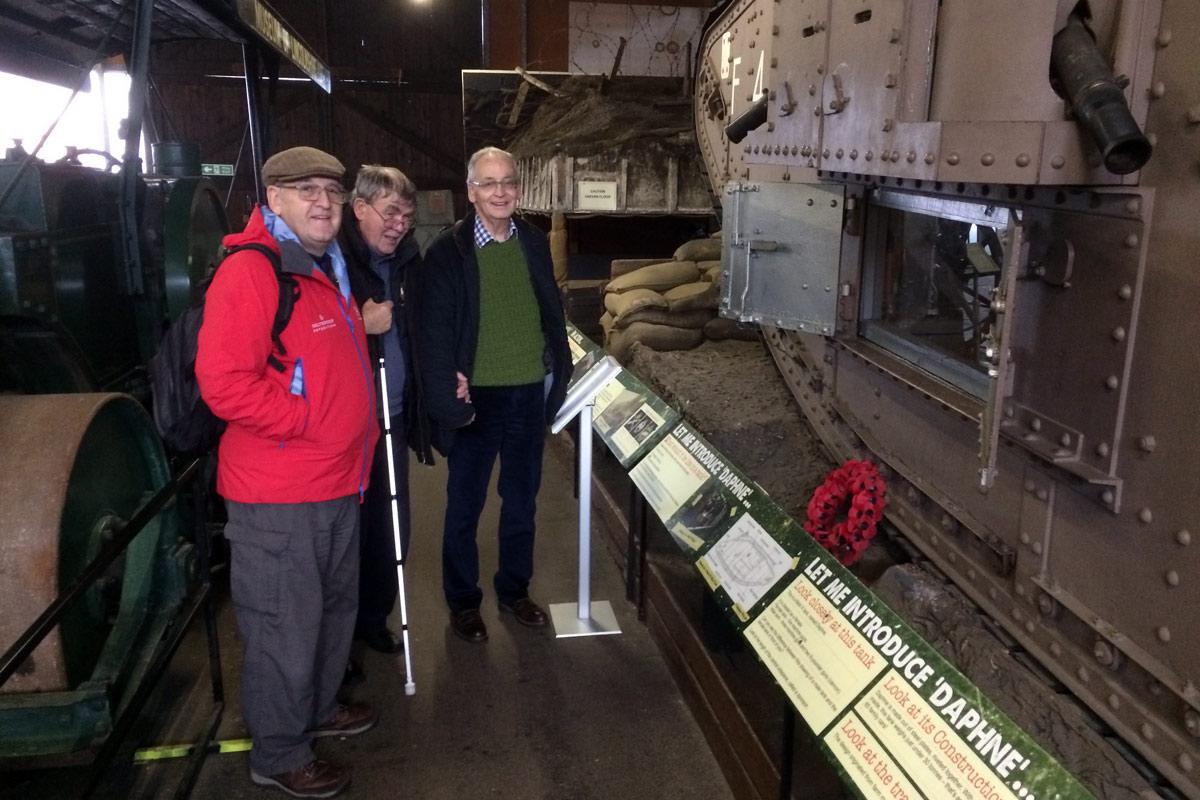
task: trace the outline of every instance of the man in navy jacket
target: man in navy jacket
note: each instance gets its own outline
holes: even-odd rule
[[[486,642],[487,630],[480,613],[479,567],[476,534],[495,459],[500,459],[499,493],[502,499],[499,529],[500,559],[493,583],[499,607],[527,626],[546,626],[547,614],[528,595],[533,569],[534,522],[545,432],[563,402],[571,367],[562,305],[554,279],[547,238],[539,230],[513,217],[521,193],[512,155],[495,147],[476,151],[468,163],[467,191],[474,210],[432,242],[427,252],[422,281],[419,340],[425,394],[436,446],[447,456],[449,471],[443,545],[443,586],[455,635],[470,642]],[[463,399],[458,391],[461,380],[468,382],[469,396]]]

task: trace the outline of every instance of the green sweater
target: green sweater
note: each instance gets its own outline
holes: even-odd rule
[[[480,274],[480,309],[478,339],[471,384],[475,386],[514,386],[542,381],[546,371],[543,361],[545,344],[539,309],[523,250],[515,236],[502,243],[493,243],[475,251]]]

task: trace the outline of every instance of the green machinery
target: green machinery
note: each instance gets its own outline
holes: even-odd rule
[[[206,549],[189,540],[176,491],[198,470],[193,462],[175,477],[145,406],[150,394],[145,368],[167,324],[186,308],[228,230],[223,199],[211,183],[199,177],[199,158],[181,158],[168,142],[151,147],[164,174],[144,175],[138,151],[147,94],[150,43],[184,38],[219,39],[241,46],[247,79],[249,170],[257,182],[268,125],[259,112],[258,77],[287,59],[328,92],[329,72],[288,25],[259,0],[144,0],[81,0],[71,6],[87,24],[69,18],[54,4],[15,0],[0,7],[0,60],[5,70],[77,87],[100,58],[124,53],[132,81],[123,158],[110,157],[116,173],[65,163],[46,163],[15,147],[0,164],[0,608],[0,768],[91,761],[98,776],[179,642],[184,629],[202,606],[209,626],[214,705],[206,736],[211,740],[224,707],[207,577]],[[183,783],[190,786],[200,762],[195,759]]]

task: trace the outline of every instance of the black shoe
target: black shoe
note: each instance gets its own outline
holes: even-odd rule
[[[498,605],[501,611],[512,613],[521,624],[531,627],[545,627],[549,622],[547,614],[538,604],[528,597],[523,597],[511,602],[499,602]]]
[[[365,678],[365,672],[361,663],[352,657],[348,661],[341,686],[344,688],[350,688],[358,685],[364,682]]]
[[[404,647],[402,639],[398,637],[385,627],[366,634],[358,634],[355,638],[363,642],[374,651],[386,654],[396,654],[402,652]]]
[[[488,637],[486,626],[482,619],[478,608],[470,608],[451,612],[451,627],[456,636],[466,641],[474,643],[481,643],[487,641]]]

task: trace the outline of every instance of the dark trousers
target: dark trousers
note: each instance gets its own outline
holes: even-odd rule
[[[382,434],[376,446],[371,467],[370,481],[361,510],[359,601],[355,635],[364,635],[382,630],[398,596],[398,584],[388,468],[386,438]],[[398,415],[390,419],[398,514],[403,561],[407,565],[410,555],[409,548],[411,527],[408,479],[408,457],[403,418]]]
[[[308,732],[328,720],[336,709],[336,695],[342,681],[351,645],[351,626],[357,603],[359,509],[356,495],[335,500],[292,504],[244,504],[227,500],[228,522],[224,531],[231,548],[231,595],[244,649],[242,676],[242,715],[254,741],[249,766],[260,775],[269,776],[293,770],[314,759]]]
[[[493,464],[499,455],[500,467],[498,490],[502,501],[499,525],[499,565],[493,581],[498,600],[507,604],[526,596],[533,569],[536,497],[539,488],[545,431],[543,383],[510,387],[471,387],[471,398],[476,416],[470,425],[458,431],[448,458],[447,506],[443,542],[443,587],[451,611],[480,607],[477,524],[486,500]]]

